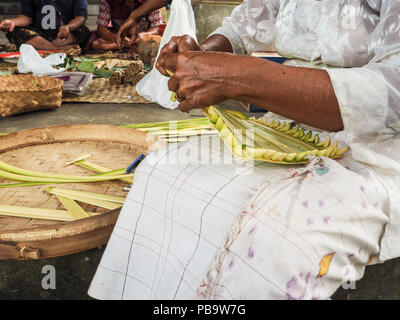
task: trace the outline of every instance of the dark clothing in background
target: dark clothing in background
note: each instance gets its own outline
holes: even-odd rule
[[[43,19],[49,13],[47,12],[42,13],[42,8],[48,5],[51,5],[55,7],[56,17],[56,28],[58,29],[61,25],[70,23],[69,22],[73,19],[78,16],[82,16],[87,18],[88,14],[88,5],[87,0],[21,0],[20,10],[20,14],[27,16],[32,18],[32,24],[38,28],[42,28],[42,23]]]
[[[24,43],[38,36],[40,36],[51,42],[57,38],[58,30],[60,26],[68,24],[70,21],[79,16],[87,18],[88,14],[88,5],[87,0],[21,0],[20,5],[20,14],[24,15],[32,19],[31,25],[24,27],[16,27],[12,32],[6,33],[8,39],[19,51],[19,47]],[[77,40],[77,44],[81,46],[85,44],[90,32],[88,28],[84,25],[76,30],[71,32]],[[45,19],[48,22],[49,11],[44,7],[49,5],[55,7],[55,28],[44,29],[41,22]]]
[[[16,47],[16,50],[19,50],[20,46],[30,40],[38,36],[40,36],[51,42],[57,38],[58,30],[45,30],[37,28],[32,25],[25,27],[17,27],[11,32],[5,34],[10,43]],[[72,32],[76,39],[76,43],[82,47],[84,46],[91,31],[85,26],[83,26]]]

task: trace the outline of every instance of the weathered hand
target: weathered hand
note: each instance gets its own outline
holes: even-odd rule
[[[131,47],[131,43],[132,43],[131,39],[126,36],[122,39],[122,47],[125,48],[129,48]]]
[[[185,36],[172,37],[170,41],[161,49],[160,55],[157,61],[156,67],[160,73],[164,75],[164,76],[168,76],[166,65],[166,60],[169,55],[173,53],[178,53],[188,51],[202,51],[199,45],[194,38],[187,35],[183,35]]]
[[[139,28],[137,24],[130,28],[128,36],[129,42],[128,46],[131,47],[137,42],[139,34]]]
[[[129,32],[131,35],[130,39],[131,39],[130,43],[130,47],[133,43],[136,37],[138,28],[137,21],[134,19],[128,19],[120,28],[117,33],[116,38],[116,42],[119,48],[121,49],[125,46],[124,39],[128,36]]]
[[[0,23],[0,30],[4,31],[5,32],[12,32],[14,30],[15,26],[15,24],[13,20],[7,19]]]
[[[164,68],[174,74],[168,82],[169,90],[176,93],[180,101],[179,109],[184,112],[188,112],[192,109],[201,108],[220,103],[228,98],[228,87],[226,79],[230,77],[229,59],[233,55],[224,53],[211,52],[185,51],[187,52],[165,54]]]
[[[57,38],[62,39],[67,39],[70,33],[70,30],[68,26],[66,25],[62,25],[64,26],[60,26],[59,31],[57,35]]]

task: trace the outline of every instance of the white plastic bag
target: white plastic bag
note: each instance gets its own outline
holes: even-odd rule
[[[171,5],[170,16],[161,42],[158,54],[157,59],[163,46],[170,41],[173,36],[181,36],[187,34],[196,39],[196,27],[194,14],[190,0],[173,0]],[[146,99],[169,109],[173,109],[177,108],[179,103],[170,101],[172,92],[168,90],[168,82],[169,78],[164,76],[154,67],[147,76],[142,79],[137,85],[136,89],[138,93]]]
[[[56,74],[65,71],[65,69],[55,69],[51,67],[53,66],[59,65],[63,63],[66,57],[66,53],[59,53],[50,55],[46,58],[42,58],[33,46],[27,44],[23,44],[20,48],[20,55],[17,66],[19,73],[32,73],[39,76]]]

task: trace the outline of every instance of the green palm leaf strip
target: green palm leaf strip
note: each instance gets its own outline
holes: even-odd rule
[[[285,164],[302,163],[308,162],[309,156],[323,156],[333,158],[340,158],[348,148],[339,149],[337,142],[332,145],[330,139],[320,141],[319,135],[305,129],[297,125],[276,120],[272,121],[267,121],[263,119],[248,118],[241,112],[223,109],[216,106],[211,106],[204,109],[206,116],[218,131],[221,138],[236,157],[245,160],[254,160]]]

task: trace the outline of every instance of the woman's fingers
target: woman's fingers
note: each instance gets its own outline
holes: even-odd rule
[[[0,23],[0,30],[2,30],[8,32],[12,32],[14,28],[14,23],[10,20],[4,20],[4,21]]]
[[[178,52],[191,51],[201,51],[201,49],[195,39],[187,35],[183,35],[185,36],[178,37],[177,41],[178,51]]]
[[[188,112],[194,109],[199,109],[207,107],[213,103],[207,103],[207,101],[205,101],[209,99],[204,99],[204,97],[201,97],[199,98],[195,96],[192,96],[192,97],[184,99],[179,105],[178,107],[180,111],[184,112]]]
[[[156,64],[156,67],[159,72],[165,76],[169,76],[167,71],[168,67],[168,63],[171,56],[170,55],[174,53],[178,53],[188,51],[201,51],[200,47],[194,39],[187,35],[177,37],[172,37],[170,41],[161,49],[160,55]],[[169,71],[173,71],[172,72],[176,69]]]
[[[164,46],[161,51],[158,59],[156,65],[157,70],[163,75],[166,76],[170,76],[167,71],[166,62],[168,56],[172,53],[176,53],[178,48],[176,44],[176,43],[171,40],[171,41]]]
[[[168,89],[173,92],[177,92],[179,88],[179,83],[178,79],[174,76],[170,78],[168,82]]]
[[[214,57],[215,53],[185,51],[187,52],[169,53],[164,54],[165,59],[163,63],[164,70],[171,72],[168,84],[169,90],[176,93],[177,99],[180,103],[178,108],[185,113],[196,108],[202,108],[219,103],[226,99],[224,89],[224,84],[220,79],[217,66],[223,65],[225,56],[218,54]]]
[[[123,45],[123,40],[126,36],[126,32],[127,30],[130,26],[130,24],[124,23],[120,28],[117,33],[116,37],[116,41],[115,41],[120,49],[122,49]]]
[[[190,100],[183,100],[179,105],[178,107],[181,112],[188,112],[193,109],[192,105],[192,101]]]
[[[122,43],[121,34],[121,29],[117,32],[116,36],[115,41],[119,49],[120,48],[121,48]]]

